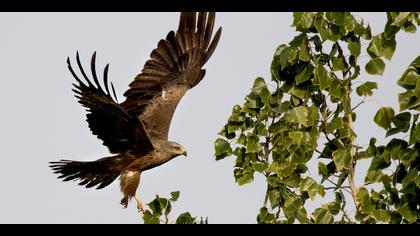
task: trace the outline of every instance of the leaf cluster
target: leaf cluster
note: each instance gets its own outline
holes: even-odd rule
[[[147,204],[148,209],[144,213],[142,217],[145,224],[170,224],[169,215],[172,209],[172,204],[177,201],[180,195],[180,191],[170,192],[171,198],[163,198],[156,194],[156,198]],[[197,219],[197,217],[192,217],[189,212],[184,212],[179,215],[173,223],[178,224],[207,224],[208,222],[207,218],[203,218]]]
[[[410,131],[410,140],[394,139],[385,146],[376,146],[376,139],[372,139],[366,151],[355,143],[356,136],[353,127],[357,117],[356,110],[379,86],[376,82],[364,81],[355,86],[360,74],[359,58],[362,52],[362,42],[367,41],[366,53],[371,58],[364,67],[369,74],[382,75],[385,68],[384,58],[390,61],[396,48],[395,35],[401,30],[414,33],[419,22],[419,13],[387,13],[388,20],[383,33],[372,36],[370,26],[355,18],[351,13],[339,12],[301,12],[293,14],[293,26],[299,34],[288,43],[280,45],[275,51],[270,69],[272,77],[270,82],[260,77],[255,80],[250,93],[245,98],[244,105],[235,105],[229,118],[215,142],[215,156],[217,161],[232,156],[236,159],[233,174],[238,185],[250,184],[257,173],[263,175],[267,181],[266,198],[257,217],[257,223],[345,223],[364,222],[413,223],[419,220],[419,201],[418,152],[420,132],[416,116],[407,111],[396,115],[391,107],[380,108],[373,121],[387,131],[387,136]],[[397,83],[408,91],[398,95],[401,111],[408,109],[419,110],[420,87],[419,70],[420,60],[419,56],[410,66]],[[365,185],[358,188],[354,185],[354,168],[360,159],[371,159],[372,163],[365,179]],[[305,207],[305,201],[324,196],[330,190],[335,196],[335,200],[321,205],[309,215]],[[353,219],[347,213],[345,192],[350,193],[357,209]],[[318,162],[318,177],[308,169],[308,162],[315,157]],[[372,187],[368,192],[367,185],[381,183],[385,188],[377,193]],[[351,105],[354,92],[363,100],[356,106]],[[395,161],[398,167],[388,175],[383,172]]]

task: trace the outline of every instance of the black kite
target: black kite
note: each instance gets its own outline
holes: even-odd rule
[[[165,163],[178,156],[187,154],[186,149],[176,142],[168,141],[168,133],[172,117],[179,102],[185,93],[199,83],[205,75],[205,69],[201,68],[209,60],[217,45],[222,32],[220,27],[212,38],[215,13],[181,13],[179,27],[176,33],[172,31],[168,33],[166,38],[159,41],[157,48],[153,50],[141,73],[130,83],[129,88],[124,94],[126,100],[121,103],[117,102],[114,88],[111,82],[112,95],[108,81],[108,65],[104,68],[103,81],[103,88],[98,80],[95,67],[96,52],[92,55],[91,68],[93,81],[89,79],[81,65],[78,52],[76,56],[77,64],[86,83],[80,79],[72,68],[69,58],[67,60],[68,68],[77,82],[73,90],[82,106],[87,108],[87,120],[90,130],[101,139],[110,152],[115,155],[88,162],[65,160],[50,162],[50,166],[64,181],[77,180],[88,188],[96,186],[101,189],[107,186],[120,176],[120,184],[123,195],[121,203],[125,208],[132,197],[136,199],[138,209],[144,211],[142,203],[136,194],[142,172]]]

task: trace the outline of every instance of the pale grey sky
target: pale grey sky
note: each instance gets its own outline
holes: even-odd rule
[[[48,167],[48,162],[60,159],[91,160],[108,155],[107,150],[96,137],[92,135],[85,121],[85,111],[76,101],[71,90],[72,78],[66,67],[66,56],[74,58],[77,49],[84,64],[88,64],[93,51],[97,51],[97,67],[100,72],[106,63],[110,63],[109,79],[114,83],[119,101],[123,100],[123,93],[133,78],[140,70],[158,41],[177,27],[179,13],[0,13],[0,78],[2,90],[0,94],[1,113],[0,120],[0,144],[1,150],[0,183],[0,223],[141,223],[140,216],[133,201],[127,209],[122,209],[119,203],[121,195],[117,181],[102,190],[87,189],[71,182],[61,183]],[[150,202],[155,195],[168,196],[171,191],[179,190],[182,194],[173,209],[172,218],[184,211],[189,211],[195,216],[207,216],[210,223],[255,223],[256,216],[262,203],[265,187],[264,179],[257,176],[254,183],[240,187],[235,184],[233,176],[233,158],[217,162],[213,158],[213,143],[235,104],[241,104],[257,75],[270,80],[269,68],[274,51],[279,44],[288,43],[296,34],[290,26],[292,21],[291,13],[226,13],[217,13],[216,27],[223,26],[223,31],[219,46],[206,66],[207,72],[205,79],[183,98],[175,113],[170,131],[170,139],[179,142],[188,149],[188,158],[179,157],[164,165],[143,173],[138,192],[144,202]],[[396,85],[396,81],[408,65],[420,52],[420,34],[400,33],[397,38],[397,48],[392,63],[388,65],[383,77],[361,75],[361,81],[368,79],[378,82],[379,88],[370,102],[360,108],[356,125],[359,144],[366,144],[371,136],[378,136],[378,142],[383,142],[384,131],[371,123],[378,106],[392,106],[397,111],[397,93],[403,91]],[[359,13],[372,27],[374,35],[382,30],[386,20],[385,13]],[[366,169],[368,162],[361,165],[360,177]],[[310,173],[317,173],[315,165]],[[368,57],[361,57],[365,63]]]

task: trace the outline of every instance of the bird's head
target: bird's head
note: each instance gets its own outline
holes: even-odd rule
[[[176,142],[168,141],[165,146],[166,151],[172,155],[172,157],[176,157],[182,155],[187,156],[187,152],[185,148],[183,146]]]

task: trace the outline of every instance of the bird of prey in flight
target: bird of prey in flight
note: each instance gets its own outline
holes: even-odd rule
[[[65,181],[74,180],[88,188],[95,187],[100,190],[112,183],[119,176],[122,195],[121,204],[126,208],[130,199],[134,197],[137,203],[137,208],[144,213],[144,207],[136,193],[142,172],[165,163],[178,156],[187,154],[185,148],[176,142],[168,141],[168,134],[171,120],[178,104],[185,93],[199,83],[205,75],[206,70],[202,68],[212,55],[218,43],[221,33],[220,27],[213,36],[215,13],[181,13],[178,30],[169,32],[165,39],[161,39],[156,47],[151,53],[140,74],[135,77],[124,94],[127,100],[118,103],[113,85],[108,83],[108,64],[104,69],[102,87],[95,69],[96,51],[91,58],[91,73],[93,79],[89,79],[83,68],[77,52],[76,57],[77,65],[84,80],[81,79],[73,69],[69,57],[67,60],[68,68],[77,82],[73,84],[75,95],[81,105],[85,107],[87,112],[87,122],[92,133],[101,139],[112,155],[93,161],[84,161],[62,160],[50,163],[50,168]]]

